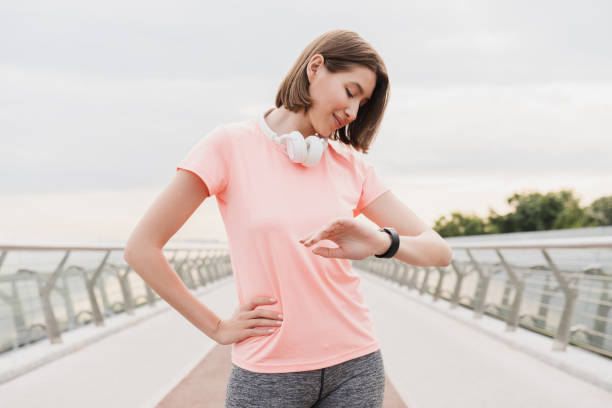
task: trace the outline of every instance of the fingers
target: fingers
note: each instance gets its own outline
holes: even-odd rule
[[[284,317],[283,316],[283,315],[275,311],[262,309],[256,309],[246,313],[245,315],[247,319],[255,319],[260,317],[262,318],[269,319],[278,320],[282,321]]]
[[[263,304],[272,304],[277,302],[277,299],[272,297],[266,297],[260,296],[262,297],[256,297],[252,299],[246,304],[240,307],[240,311],[241,310],[245,311],[252,310],[257,306]]]
[[[274,311],[260,309],[256,309],[248,313],[248,318],[245,331],[251,335],[268,335],[273,333],[276,329],[282,325],[282,315]],[[255,318],[260,316],[265,318]]]
[[[330,238],[331,237],[330,226],[322,231],[318,232],[309,237],[300,240],[300,243],[302,243],[307,247],[311,246],[312,245],[321,240]]]
[[[264,319],[252,319],[250,320],[249,321],[249,325],[246,327],[265,326],[279,326],[282,324],[282,320]]]
[[[307,243],[305,242],[310,242],[310,240],[317,234],[311,234],[313,235],[309,235],[304,238],[303,238],[298,241],[303,244]]]
[[[308,246],[317,241],[324,238],[321,237],[329,230],[329,229],[334,224],[331,224],[324,226],[322,230],[312,233],[308,234],[305,238],[300,239],[299,242],[304,244]]]
[[[311,234],[298,241],[308,247],[312,245],[321,240],[328,239],[332,240],[340,235],[344,230],[347,225],[347,221],[344,219],[336,219],[328,225],[324,227],[321,231]]]
[[[251,329],[247,329],[246,331],[248,335],[247,337],[256,336],[268,335],[272,333],[277,329],[274,328],[255,328]]]
[[[312,250],[313,255],[314,254],[319,255],[328,258],[344,258],[344,254],[342,248],[333,248],[323,247],[319,247]]]

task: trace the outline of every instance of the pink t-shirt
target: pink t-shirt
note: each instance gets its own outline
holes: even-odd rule
[[[336,141],[330,141],[319,162],[310,168],[294,162],[263,131],[257,118],[217,126],[198,142],[176,168],[191,171],[201,178],[216,198],[226,231],[239,304],[243,305],[256,296],[270,296],[279,299],[275,304],[256,306],[284,314],[283,324],[273,334],[249,337],[232,345],[231,359],[234,364],[247,370],[263,373],[276,373],[312,370],[331,366],[379,350],[379,344],[373,328],[371,314],[360,289],[360,278],[352,269],[349,259],[327,258],[311,253],[318,246],[337,247],[333,241],[323,240],[308,248],[297,241],[339,217],[356,217],[365,206],[389,189],[376,174],[372,165],[365,161],[365,155]]]

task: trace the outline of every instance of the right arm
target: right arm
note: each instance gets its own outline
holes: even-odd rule
[[[206,184],[196,175],[188,171],[179,170],[171,182],[154,201],[132,232],[126,244],[124,255],[124,259],[134,270],[155,292],[199,329],[211,338],[214,334],[218,324],[221,320],[215,313],[200,302],[187,288],[168,262],[162,250],[165,245],[210,194]]]
[[[257,309],[258,305],[276,303],[265,296],[259,296],[252,299],[245,305],[241,305],[229,319],[223,320],[203,304],[192,294],[166,260],[162,250],[165,245],[210,194],[206,183],[198,176],[188,170],[181,170],[156,199],[130,235],[124,253],[124,259],[147,284],[169,304],[180,313],[196,327],[219,344],[230,344],[250,336],[267,335],[274,333],[268,328],[278,326],[283,319],[274,312],[263,309]]]

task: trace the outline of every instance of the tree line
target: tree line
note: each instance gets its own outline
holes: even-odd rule
[[[515,193],[505,200],[513,209],[507,214],[499,214],[489,206],[489,215],[485,218],[481,218],[476,215],[453,212],[448,216],[442,216],[436,220],[433,229],[443,237],[519,232],[590,227],[612,225],[612,196],[604,196],[595,200],[588,206],[584,207],[580,206],[580,199],[574,195],[574,190],[564,190],[543,193],[537,192],[531,192]]]

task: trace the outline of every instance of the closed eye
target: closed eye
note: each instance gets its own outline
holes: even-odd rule
[[[345,88],[346,91],[348,96],[351,98],[353,97],[353,96],[348,89],[349,88]]]

